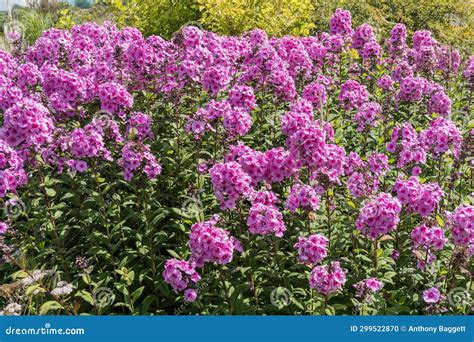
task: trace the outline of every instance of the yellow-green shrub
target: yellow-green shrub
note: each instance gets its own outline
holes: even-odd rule
[[[138,28],[146,35],[156,34],[168,38],[182,26],[188,23],[196,22],[199,18],[199,12],[196,4],[194,0],[128,0],[124,1],[118,0],[106,0],[105,3],[109,5],[117,23],[121,26],[133,26]]]
[[[280,36],[288,34],[295,35],[308,35],[311,29],[315,27],[313,15],[315,10],[311,0],[279,0],[275,1],[269,0],[197,0],[202,16],[200,21],[204,27],[219,33],[232,35],[241,33],[256,28],[264,29],[269,35],[276,36]]]

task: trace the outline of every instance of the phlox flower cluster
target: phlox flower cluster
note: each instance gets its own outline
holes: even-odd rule
[[[407,37],[407,30],[404,24],[398,23],[392,29],[390,33],[390,37],[388,41],[388,51],[392,58],[403,57],[406,51],[407,47],[406,41]]]
[[[474,56],[471,56],[468,61],[467,60],[466,66],[463,72],[463,75],[466,80],[469,84],[474,85]]]
[[[460,131],[452,121],[448,119],[440,117],[432,121],[427,129],[424,130],[420,133],[419,140],[426,151],[437,157],[443,153],[450,152],[456,158],[458,157],[462,144],[462,137]]]
[[[303,91],[303,98],[311,102],[315,109],[321,109],[324,105],[326,102],[327,97],[326,88],[325,86],[317,82],[312,82],[305,87]]]
[[[308,167],[308,169],[314,172],[322,172],[331,178],[331,180],[338,178],[343,172],[343,166],[345,158],[345,154],[344,149],[336,145],[326,144],[327,134],[325,129],[321,127],[318,122],[313,122],[308,126],[300,129],[288,138],[287,142],[290,152],[294,155],[296,160]]]
[[[105,112],[116,113],[120,116],[124,115],[124,110],[133,106],[133,98],[127,91],[124,86],[118,83],[114,82],[109,82],[102,84],[99,88],[98,95],[101,102],[101,110]]]
[[[27,175],[24,169],[24,162],[23,158],[19,155],[17,151],[12,148],[6,141],[0,139],[0,197],[4,197],[8,192],[16,192],[17,188],[27,183]]]
[[[152,118],[148,115],[140,112],[136,112],[128,119],[126,132],[127,136],[134,135],[140,140],[147,139],[153,139],[152,124]]]
[[[232,107],[228,101],[219,101],[211,100],[206,107],[199,108],[189,119],[185,127],[186,131],[192,133],[196,139],[200,139],[206,132],[211,131],[215,131],[217,123],[220,119],[224,118],[225,113],[229,112]]]
[[[250,129],[252,124],[251,118],[247,111],[240,107],[236,107],[226,112],[225,111],[223,125],[227,133],[230,137],[241,136],[245,135]]]
[[[305,127],[310,126],[313,120],[313,106],[309,99],[303,99],[295,102],[290,105],[290,110],[284,114],[281,118],[281,127],[282,133],[287,136],[291,136],[299,130]]]
[[[401,211],[401,205],[398,199],[393,197],[387,193],[380,193],[380,194],[366,202],[360,211],[355,224],[356,228],[362,233],[371,239],[375,239],[396,229],[400,220],[399,215]]]
[[[352,17],[350,12],[346,10],[341,9],[337,8],[335,12],[330,21],[329,25],[331,34],[336,35],[336,34],[345,35],[352,33]]]
[[[165,264],[163,273],[163,277],[164,281],[170,285],[176,291],[184,291],[188,289],[188,288],[192,290],[191,287],[201,279],[201,277],[195,269],[195,265],[191,262],[183,260],[173,259],[168,259]]]
[[[451,106],[452,102],[450,98],[446,95],[444,91],[440,91],[436,92],[431,96],[429,101],[428,108],[429,113],[435,113],[440,115],[444,117],[448,117],[451,112]]]
[[[412,244],[415,249],[421,248],[424,249],[430,249],[439,250],[443,248],[447,242],[447,238],[445,238],[443,229],[439,227],[429,227],[425,225],[420,226],[416,227],[411,231]]]
[[[320,202],[317,192],[312,186],[298,183],[295,183],[291,188],[285,205],[290,211],[294,213],[299,208],[306,210],[310,210],[315,211],[319,208]]]
[[[0,130],[0,137],[11,145],[16,147],[21,144],[37,146],[38,147],[50,140],[53,128],[53,122],[49,115],[49,111],[42,104],[30,99],[22,99],[5,110],[3,118],[3,126]]]
[[[236,161],[241,167],[244,172],[251,177],[253,186],[257,186],[259,182],[273,183],[278,182],[295,174],[297,170],[296,162],[290,152],[280,147],[275,148],[262,152],[254,150],[241,143],[229,147],[230,152],[225,157],[225,162],[231,162]]]
[[[244,172],[241,166],[236,162],[230,162],[228,163],[222,163],[214,165],[209,171],[215,195],[219,201],[222,210],[235,208],[238,200],[242,198],[250,195],[252,188],[252,179],[248,174]]]
[[[401,127],[397,126],[394,129],[391,136],[391,141],[386,146],[387,152],[398,154],[397,167],[401,168],[409,165],[418,164],[423,164],[426,162],[427,154],[423,143],[420,141],[419,136],[411,124],[405,122]]]
[[[354,121],[358,124],[357,131],[361,132],[371,127],[376,127],[379,120],[382,119],[382,108],[378,103],[374,102],[366,102],[360,107],[358,111],[354,117]]]
[[[383,175],[389,168],[388,162],[388,158],[385,154],[381,153],[371,153],[368,158],[368,162],[370,169],[371,172],[378,176]]]
[[[406,77],[401,80],[400,85],[400,90],[398,95],[401,101],[406,101],[413,102],[422,100],[423,93],[423,89],[425,81],[422,77]]]
[[[229,102],[232,106],[236,107],[240,107],[249,112],[256,107],[256,101],[253,89],[252,87],[244,85],[236,85],[230,90],[229,95]]]
[[[274,235],[277,237],[282,237],[286,230],[285,224],[283,220],[283,215],[275,205],[271,204],[267,204],[256,202],[254,202],[249,210],[249,213],[247,219],[247,223],[250,233],[260,235]]]
[[[383,154],[372,154],[370,157],[371,165],[367,162],[363,161],[359,155],[354,152],[350,152],[349,156],[347,157],[345,171],[347,176],[346,187],[355,198],[366,197],[378,191],[379,181],[378,175],[384,174],[383,173],[387,167],[387,161],[383,158]],[[377,174],[373,172],[377,170]]]
[[[365,86],[354,80],[347,80],[341,87],[339,97],[339,101],[345,110],[349,110],[354,109],[361,107],[364,103],[368,101],[369,94]]]
[[[356,297],[363,298],[367,299],[369,302],[371,298],[368,296],[379,291],[383,288],[383,282],[380,280],[376,278],[368,278],[363,280],[362,280],[353,285],[353,286],[356,290]]]
[[[131,141],[124,145],[122,152],[122,157],[117,163],[123,168],[124,178],[129,181],[131,180],[136,172],[141,169],[149,179],[155,179],[161,172],[161,167],[152,153],[149,146],[139,142],[133,142]]]
[[[452,237],[455,244],[459,246],[466,246],[471,248],[474,244],[474,206],[468,205],[462,205],[458,207],[454,212],[449,214],[449,223],[451,230]]]
[[[394,89],[393,84],[394,86],[394,82],[392,79],[389,75],[384,75],[377,80],[377,86],[383,90],[383,91],[388,92],[393,91]]]
[[[250,113],[256,106],[255,96],[252,88],[245,85],[235,85],[229,92],[229,99],[220,101],[212,100],[208,103],[207,107],[198,109],[188,120],[185,129],[189,132],[193,133],[196,139],[200,139],[207,131],[216,131],[218,128],[218,123],[222,122],[222,125],[229,139],[247,134],[252,125],[252,120]]]
[[[413,176],[406,180],[400,177],[397,180],[394,186],[394,190],[397,194],[397,197],[409,212],[415,212],[419,214],[423,217],[429,216],[438,205],[444,193],[437,183],[420,183],[418,177]]]
[[[326,296],[333,293],[340,291],[344,285],[346,281],[346,275],[344,271],[341,267],[339,262],[334,261],[327,265],[315,266],[311,272],[309,282],[310,288],[314,289],[318,292]]]
[[[293,246],[298,252],[298,262],[306,264],[315,265],[322,261],[326,257],[328,253],[327,249],[329,240],[324,236],[320,234],[314,234],[307,237],[299,237],[298,242]]]
[[[352,35],[352,47],[358,51],[364,61],[370,61],[371,59],[375,59],[379,57],[381,53],[381,48],[377,41],[372,27],[369,24],[365,23],[357,27],[354,31]]]
[[[191,251],[191,260],[195,262],[196,267],[202,267],[207,262],[214,262],[218,264],[225,264],[232,261],[234,250],[242,252],[242,248],[239,242],[235,238],[231,237],[229,233],[223,229],[216,226],[220,218],[216,215],[212,219],[192,225],[189,240],[189,247]]]
[[[429,227],[425,225],[421,225],[414,228],[411,232],[412,244],[414,251],[420,250],[423,253],[421,255],[416,253],[415,254],[417,258],[417,268],[424,270],[427,264],[431,264],[437,259],[433,252],[437,250],[440,250],[444,247],[448,240],[449,239],[445,238],[443,229],[439,227]]]
[[[98,156],[99,154],[108,156],[110,153],[106,150],[105,145],[101,131],[97,130],[93,125],[89,125],[84,128],[78,128],[72,131],[69,137],[69,149],[71,153],[74,158],[83,158],[88,157],[90,158]]]

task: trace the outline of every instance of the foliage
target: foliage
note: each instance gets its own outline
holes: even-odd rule
[[[196,24],[199,17],[199,13],[196,5],[193,0],[128,0],[124,2],[117,0],[106,0],[105,4],[110,6],[111,11],[115,16],[115,20],[119,25],[123,26],[127,25],[137,27],[146,35],[158,34],[168,39],[185,24],[193,23]]]
[[[314,13],[314,8],[311,1],[307,0],[274,1],[262,0],[234,0],[230,1],[208,0],[198,0],[199,8],[203,14],[200,20],[204,27],[219,33],[235,35],[256,28],[264,29],[270,36],[297,35],[295,36],[307,35],[314,26],[312,20]]]
[[[98,23],[102,23],[107,20],[114,20],[114,16],[110,13],[110,9],[109,7],[99,3],[100,4],[95,4],[90,8],[81,8],[69,6],[63,6],[63,8],[59,9],[57,13],[57,18],[55,26],[59,28],[66,29],[71,29],[75,25],[81,24],[94,21]]]
[[[41,35],[45,31],[54,26],[54,18],[52,14],[48,12],[42,12],[35,10],[23,9],[19,11],[18,10],[17,14],[22,25],[23,33],[27,42],[30,44],[34,43]]]
[[[396,23],[404,23],[411,34],[417,30],[428,29],[434,33],[440,41],[465,49],[469,54],[474,48],[474,42],[472,38],[474,34],[474,0],[428,0],[416,1],[394,0],[366,0],[362,1],[354,0],[325,0],[314,2],[317,10],[316,25],[318,31],[327,29],[327,23],[335,9],[339,7],[347,9],[352,13],[354,25],[357,26],[365,22],[370,23],[382,33],[387,34],[388,30]]]

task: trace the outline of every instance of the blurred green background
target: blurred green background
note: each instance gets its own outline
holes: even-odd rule
[[[420,29],[430,29],[439,41],[459,48],[470,55],[473,51],[474,37],[474,0],[325,0],[321,1],[301,0],[96,0],[71,0],[67,1],[51,0],[10,0],[13,20],[19,20],[25,28],[25,38],[30,42],[35,40],[43,30],[52,27],[69,28],[76,24],[91,21],[102,22],[106,20],[112,20],[120,26],[136,26],[146,35],[158,35],[168,38],[185,24],[192,24],[222,34],[236,35],[254,28],[264,29],[271,36],[294,35],[307,35],[327,29],[329,20],[332,14],[338,7],[350,10],[352,14],[354,27],[365,22],[372,24],[381,38],[387,36],[392,26],[400,21],[406,25],[410,33]],[[0,9],[0,22],[2,27],[7,16],[6,7],[6,0],[2,0],[3,5]]]

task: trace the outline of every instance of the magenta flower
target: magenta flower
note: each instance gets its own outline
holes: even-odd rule
[[[201,278],[199,274],[196,271],[193,264],[189,262],[184,260],[172,259],[168,259],[165,264],[163,274],[164,281],[172,286],[175,291],[183,291],[191,285],[197,283]]]
[[[281,238],[286,230],[285,225],[283,221],[283,216],[276,206],[272,205],[266,205],[262,203],[253,203],[249,211],[249,214],[247,218],[247,224],[249,228],[250,233],[254,234],[263,235],[274,235]]]
[[[299,237],[298,242],[293,246],[298,252],[298,261],[305,264],[315,265],[323,260],[327,256],[328,250],[327,252],[328,239],[324,236],[320,234],[314,234],[307,237]]]
[[[189,245],[192,255],[191,260],[195,262],[196,267],[203,267],[206,262],[214,262],[218,264],[226,264],[232,261],[234,250],[242,252],[241,245],[237,240],[230,236],[230,233],[216,226],[220,218],[217,214],[210,220],[197,223],[192,225],[189,237]]]
[[[452,238],[455,244],[459,246],[467,246],[471,247],[474,246],[474,206],[468,205],[459,205],[453,213],[449,213],[448,218],[448,222],[451,229]]]
[[[0,222],[0,235],[4,235],[10,228],[9,224],[5,222],[1,221]]]
[[[367,236],[372,239],[376,239],[380,236],[388,233],[396,229],[400,220],[399,215],[401,211],[401,205],[399,200],[386,193],[380,193],[377,197],[365,203],[365,204],[361,210],[355,224],[357,229]]]
[[[423,292],[423,300],[428,304],[434,304],[440,301],[441,297],[440,291],[435,287],[428,289]]]
[[[187,289],[184,291],[184,295],[185,301],[190,302],[194,302],[196,300],[197,296],[197,292],[193,289]]]
[[[360,298],[368,297],[368,295],[379,291],[382,289],[383,285],[382,281],[376,278],[369,278],[362,280],[352,286],[356,289],[356,296]]]
[[[340,291],[344,285],[346,281],[346,274],[340,266],[339,262],[334,261],[327,265],[314,267],[310,275],[309,283],[311,288],[326,296],[333,293]]]

